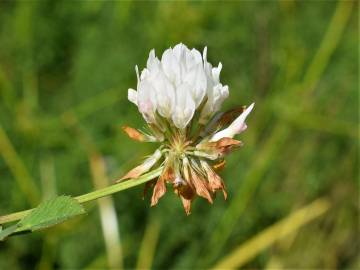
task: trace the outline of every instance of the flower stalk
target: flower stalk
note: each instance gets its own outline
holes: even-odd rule
[[[160,167],[147,173],[136,179],[131,179],[127,181],[120,182],[102,189],[97,190],[75,197],[78,202],[82,204],[88,202],[122,191],[147,182],[157,177],[161,174],[163,167]],[[21,219],[30,213],[34,209],[29,209],[27,210],[21,211],[2,216],[0,216],[0,225],[20,220]]]

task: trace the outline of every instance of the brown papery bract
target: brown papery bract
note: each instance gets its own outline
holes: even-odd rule
[[[195,196],[195,194],[193,188],[188,184],[184,185],[182,185],[174,188],[175,193],[180,197],[185,211],[188,216],[191,212],[191,203]]]
[[[209,186],[214,194],[217,190],[221,190],[223,191],[223,195],[225,200],[227,199],[227,194],[224,183],[220,176],[217,174],[209,167],[207,170],[207,175],[209,183]]]
[[[156,183],[153,190],[153,194],[151,200],[151,206],[155,206],[158,202],[161,197],[166,193],[166,186],[165,181],[161,176],[158,181]]]
[[[227,154],[232,150],[241,146],[242,144],[242,142],[234,139],[225,137],[226,138],[223,138],[218,141],[211,143],[213,147],[223,155]]]
[[[206,199],[212,204],[213,202],[213,200],[209,191],[209,188],[207,182],[198,175],[195,171],[191,169],[191,180],[193,184],[197,195],[198,195]]]
[[[190,215],[191,213],[191,203],[192,201],[183,197],[184,196],[180,195],[181,200],[185,211],[186,215]]]
[[[123,126],[122,128],[125,133],[132,139],[136,141],[140,141],[141,142],[145,141],[145,139],[144,135],[137,130],[131,127],[127,126]]]
[[[144,167],[143,165],[139,165],[128,172],[121,178],[115,182],[120,182],[124,180],[133,178],[137,178],[142,174],[144,173]]]

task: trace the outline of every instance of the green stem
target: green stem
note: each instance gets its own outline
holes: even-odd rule
[[[77,199],[79,203],[84,203],[104,197],[135,186],[142,184],[151,180],[157,177],[161,174],[163,167],[160,167],[136,179],[132,179],[112,185],[102,189],[96,190],[92,192],[82,195],[75,197],[76,201]],[[19,220],[31,212],[34,209],[29,209],[23,211],[12,213],[4,216],[0,216],[0,224],[3,224]]]

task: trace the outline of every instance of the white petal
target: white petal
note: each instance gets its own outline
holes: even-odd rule
[[[147,62],[147,66],[152,63],[155,58],[156,58],[155,54],[155,50],[153,49],[152,49],[149,54],[148,61]]]
[[[180,79],[180,65],[172,50],[173,49],[167,49],[163,54],[162,56],[161,63],[163,71],[172,83],[178,83]]]
[[[208,89],[207,95],[208,99],[201,113],[199,122],[203,124],[205,124],[208,120],[210,118],[218,111],[220,110],[222,104],[229,95],[228,85],[223,86],[220,84],[216,84],[212,89]]]
[[[176,89],[176,104],[172,114],[172,119],[176,127],[180,128],[181,129],[185,128],[192,118],[194,114],[195,110],[195,104],[190,94],[189,89],[189,85],[185,83],[181,85]]]
[[[229,95],[228,85],[223,86],[220,84],[219,84],[215,86],[213,90],[214,90],[213,97],[214,95],[213,102],[212,114],[220,110],[222,104]]]
[[[198,50],[194,49],[192,49],[191,52],[192,55],[196,64],[198,64],[202,63],[202,58],[201,54]]]
[[[207,47],[204,47],[203,54],[203,59],[204,63],[207,63]]]
[[[144,79],[149,78],[151,73],[150,72],[147,68],[144,68],[141,73],[140,78],[140,80],[146,80]]]
[[[204,68],[206,74],[208,78],[208,79],[212,81],[212,76],[211,72],[212,68],[211,62],[210,64],[207,60],[207,47],[205,47],[203,52],[203,56]]]
[[[210,140],[210,142],[214,142],[219,140],[225,137],[229,138],[233,138],[235,135],[240,133],[244,131],[247,127],[245,120],[252,110],[254,106],[254,103],[252,103],[240,116],[235,119],[231,125],[227,128],[214,134]]]
[[[204,70],[207,79],[206,82],[206,91],[207,101],[202,110],[199,122],[203,124],[206,123],[211,116],[220,109],[223,102],[229,95],[228,87],[221,84],[219,80],[220,78],[220,74],[223,64],[219,63],[218,67],[213,68],[211,64],[207,62],[207,48],[205,47],[203,52]]]
[[[238,134],[243,128],[244,123],[245,125],[245,121],[248,115],[249,115],[253,108],[255,103],[252,103],[239,117],[235,119],[235,121],[229,126]]]
[[[129,88],[128,91],[128,100],[133,103],[137,106],[137,91],[133,89]]]
[[[201,116],[199,121],[203,124],[207,122],[210,117],[215,113],[220,110],[221,106],[224,101],[229,95],[228,86],[224,86],[219,82],[220,77],[220,73],[223,65],[219,63],[218,67],[212,68],[211,64],[207,62],[206,57],[207,51],[205,48],[204,50],[203,56],[204,60],[204,69],[207,79],[207,88],[206,93],[207,97],[207,101],[201,113]]]
[[[142,80],[144,81],[140,81],[138,89],[138,106],[139,110],[143,115],[144,119],[149,123],[153,123],[155,122],[156,100],[156,93],[153,87],[149,81],[147,80]]]
[[[199,64],[197,70],[196,74],[196,78],[193,90],[193,97],[196,104],[196,108],[201,104],[203,100],[206,93],[207,83],[207,79],[204,71],[201,64]]]
[[[220,73],[222,69],[222,66],[221,61],[218,65],[218,67],[212,68],[212,77],[214,82],[218,83],[220,79]]]
[[[190,50],[186,51],[185,59],[186,63],[186,67],[188,71],[189,70],[193,68],[193,67],[199,65],[197,64],[201,64],[203,66],[202,60],[202,56],[201,56],[200,52],[195,49]]]
[[[144,166],[144,171],[145,169],[144,173],[145,172],[151,169],[152,166],[156,164],[155,163],[159,160],[162,155],[160,150],[158,148],[154,153],[153,155],[146,159],[142,165]]]
[[[139,84],[140,79],[138,66],[136,64],[135,69],[137,77],[137,80]]]
[[[118,182],[119,182],[126,179],[133,178],[137,178],[141,175],[149,171],[156,163],[161,157],[162,155],[161,151],[159,149],[155,151],[154,154],[149,157],[140,165],[134,168],[127,173],[127,174],[117,181]]]
[[[173,53],[175,57],[176,57],[178,61],[181,61],[185,56],[186,51],[188,51],[187,45],[186,47],[184,44],[180,43],[176,45],[173,49]]]
[[[153,85],[156,91],[157,103],[157,110],[161,116],[165,117],[166,118],[170,118],[174,107],[176,97],[175,96],[175,91],[174,87],[170,82],[166,76],[161,72],[159,72],[153,82]]]
[[[147,61],[147,69],[153,72],[158,71],[160,66],[160,62],[158,58],[155,55],[155,51],[156,50],[152,49],[149,54],[149,57]]]
[[[206,93],[206,89],[207,81],[206,76],[204,72],[202,64],[197,64],[199,65],[195,66],[190,70],[189,70],[185,76],[184,80],[190,87],[189,89],[191,93],[191,95],[195,103],[195,107],[197,108],[199,106],[203,99]]]

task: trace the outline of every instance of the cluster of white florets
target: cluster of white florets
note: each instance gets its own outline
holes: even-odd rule
[[[156,57],[154,49],[150,52],[146,67],[140,73],[136,66],[137,82],[137,89],[128,89],[128,99],[137,106],[148,125],[150,131],[144,132],[128,127],[124,127],[124,131],[133,139],[140,141],[160,142],[160,147],[142,164],[128,172],[122,179],[137,177],[148,171],[157,164],[163,167],[163,173],[154,183],[154,188],[151,205],[155,205],[166,190],[166,183],[172,184],[176,193],[181,197],[186,213],[190,213],[190,205],[196,194],[212,202],[212,194],[221,189],[226,197],[225,187],[222,180],[215,172],[223,163],[223,157],[233,149],[241,145],[240,141],[234,140],[233,137],[246,129],[245,119],[251,111],[254,105],[223,113],[219,112],[224,101],[229,95],[228,86],[220,83],[221,62],[214,68],[207,60],[207,49],[206,46],[202,54],[196,49],[188,49],[184,44],[179,44],[172,48],[165,50],[160,60]]]
[[[200,122],[204,123],[216,112],[220,109],[222,103],[229,96],[228,86],[220,84],[220,74],[222,67],[221,62],[217,67],[213,67],[207,60],[207,48],[204,49],[203,55],[195,49],[189,50],[184,44],[179,44],[172,48],[167,49],[163,54],[160,61],[155,55],[155,50],[151,51],[146,66],[139,75],[138,68],[136,68],[138,81],[137,90],[129,89],[128,96],[130,101],[136,104],[148,123],[157,123],[157,113],[180,129],[184,129],[190,122],[193,117],[196,110],[201,106]]]

